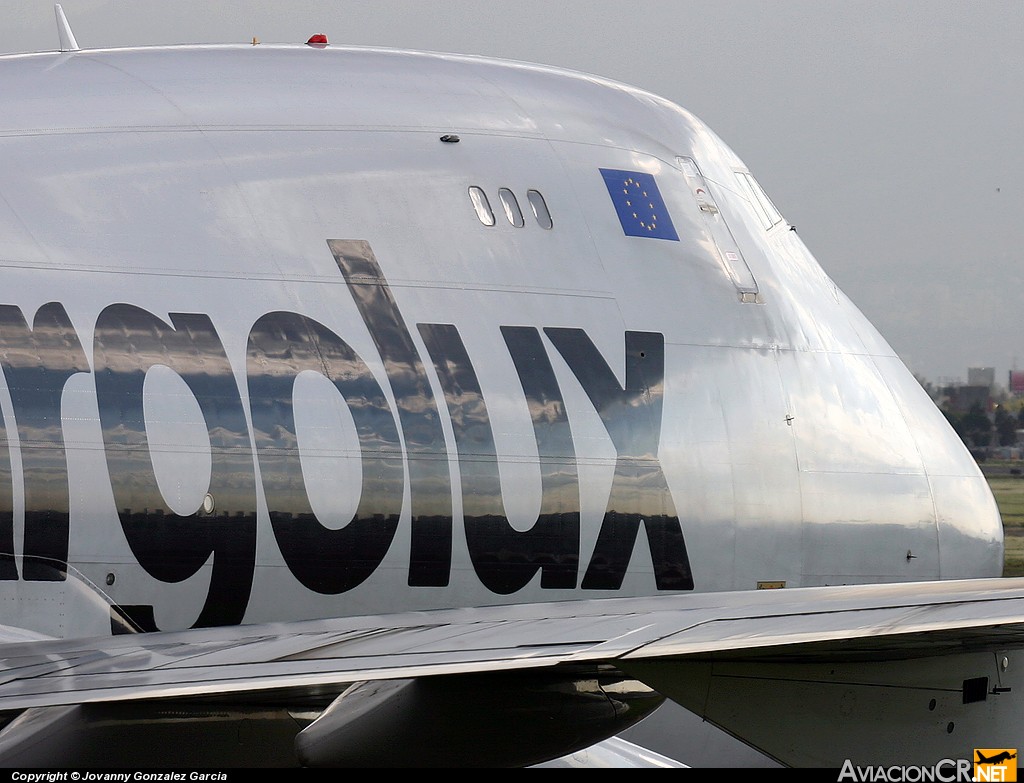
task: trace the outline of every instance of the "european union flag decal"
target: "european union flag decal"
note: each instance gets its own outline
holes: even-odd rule
[[[600,170],[626,236],[648,237],[675,241],[679,240],[665,204],[653,175],[636,171],[605,169]]]

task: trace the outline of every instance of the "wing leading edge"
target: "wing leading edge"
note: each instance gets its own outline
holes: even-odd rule
[[[92,639],[25,641],[0,645],[5,668],[0,689],[0,710],[176,700],[278,698],[292,700],[315,693],[338,692],[355,682],[409,680],[424,682],[448,676],[567,670],[584,665],[615,667],[788,764],[836,765],[864,753],[872,761],[951,755],[960,747],[1014,745],[1016,728],[992,732],[994,709],[1008,726],[1020,727],[1019,691],[1024,688],[1015,667],[1024,668],[1024,580],[990,580],[828,587],[516,605],[181,631]],[[935,723],[934,740],[918,730],[914,743],[899,739],[886,713],[913,727],[917,710]]]
[[[586,662],[622,663],[683,658],[836,659],[887,660],[1024,644],[1024,579],[990,579],[902,584],[824,587],[527,604],[216,628],[85,639],[26,641],[0,645],[5,670],[0,688],[0,711],[47,706],[333,686],[371,679],[391,679],[535,668]]]

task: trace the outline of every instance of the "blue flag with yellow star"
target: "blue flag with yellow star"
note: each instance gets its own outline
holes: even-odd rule
[[[625,170],[605,169],[600,170],[626,236],[648,237],[675,241],[679,240],[654,176],[647,173]]]

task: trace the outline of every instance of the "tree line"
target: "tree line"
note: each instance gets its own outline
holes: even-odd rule
[[[969,448],[983,448],[993,446],[1014,446],[1018,444],[1017,429],[1024,429],[1024,407],[1015,416],[1002,405],[997,405],[992,416],[988,415],[977,402],[965,413],[960,414],[946,409],[942,411],[953,428]]]

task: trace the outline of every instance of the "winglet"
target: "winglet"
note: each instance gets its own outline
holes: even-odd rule
[[[80,48],[72,31],[62,8],[60,4],[55,4],[54,8],[55,12],[58,30],[60,51],[64,52],[69,51],[76,51]]]

